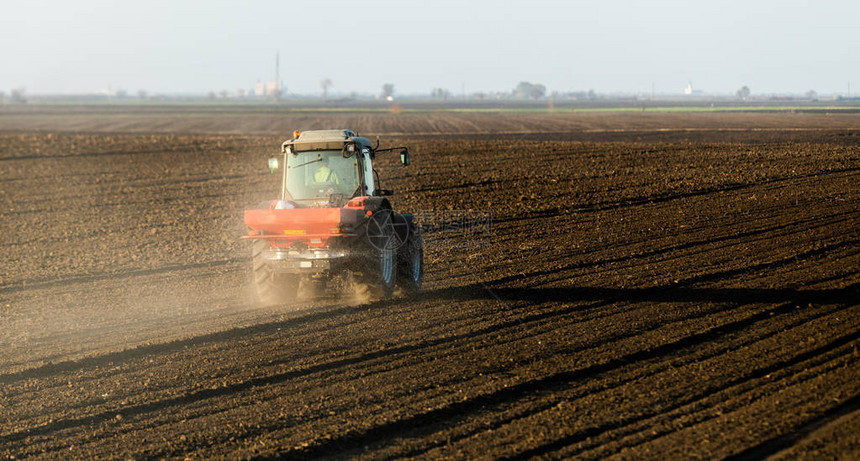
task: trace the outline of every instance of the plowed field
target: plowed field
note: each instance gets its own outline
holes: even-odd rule
[[[559,458],[603,459],[760,458],[857,459],[860,452],[860,114],[414,114],[259,116],[232,130],[217,113],[173,115],[176,126],[145,114],[81,114],[59,110],[0,116],[0,246],[0,458],[290,457]],[[395,189],[394,207],[425,219],[425,289],[416,296],[358,302],[326,297],[280,306],[258,307],[249,286],[249,248],[243,241],[242,209],[277,195],[279,185],[264,163],[293,129],[350,127],[369,137],[384,134],[383,145],[410,145],[414,165],[403,169],[393,155],[377,164],[385,188]]]

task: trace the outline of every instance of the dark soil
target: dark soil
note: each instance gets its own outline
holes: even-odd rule
[[[242,208],[276,196],[279,184],[264,168],[284,137],[266,124],[254,135],[178,132],[151,123],[120,134],[69,115],[51,132],[52,119],[16,123],[0,132],[0,246],[0,457],[101,458],[200,457],[345,457],[661,459],[694,458],[857,458],[860,449],[860,114],[842,114],[833,128],[809,114],[722,114],[717,118],[599,118],[605,129],[582,128],[573,113],[549,122],[552,129],[528,128],[544,118],[523,114],[516,127],[491,136],[492,114],[476,115],[474,129],[448,129],[437,115],[354,119],[352,127],[371,137],[386,119],[396,121],[396,131],[422,133],[383,139],[383,144],[411,146],[413,165],[404,170],[393,155],[378,162],[383,187],[396,190],[395,208],[416,213],[425,222],[426,284],[419,295],[356,303],[330,297],[270,308],[254,304],[249,286],[249,247],[243,242]],[[498,115],[498,124],[511,124],[515,115]],[[340,126],[346,119],[335,114],[328,123]]]

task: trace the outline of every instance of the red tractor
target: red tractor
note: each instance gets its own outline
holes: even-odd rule
[[[359,292],[364,291],[375,297],[389,296],[398,287],[407,292],[419,291],[423,278],[423,243],[421,233],[411,214],[395,214],[387,197],[394,192],[379,187],[380,180],[371,163],[378,153],[400,150],[401,164],[410,165],[408,148],[402,147],[381,149],[349,129],[295,132],[294,138],[282,144],[282,158],[269,158],[269,171],[282,173],[281,197],[244,212],[244,222],[251,229],[245,238],[252,240],[253,275],[259,300],[266,304],[286,303],[296,298],[301,287],[310,286],[316,292],[327,287],[332,280],[340,278]]]

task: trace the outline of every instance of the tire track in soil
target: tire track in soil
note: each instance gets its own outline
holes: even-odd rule
[[[534,315],[512,321],[475,330],[466,333],[438,338],[420,343],[382,350],[358,356],[351,356],[339,360],[317,364],[302,370],[294,370],[276,375],[266,376],[213,391],[204,390],[194,394],[182,396],[166,401],[153,402],[137,407],[126,407],[122,412],[132,416],[167,407],[186,404],[199,400],[214,398],[236,393],[252,388],[281,382],[321,372],[378,360],[382,358],[390,359],[391,356],[402,355],[446,344],[454,343],[467,338],[478,338],[491,335],[508,328],[522,328],[529,323],[534,323],[554,317],[567,315],[573,312],[580,313],[589,309],[602,306],[607,303],[597,303],[586,307],[578,306],[574,308]],[[111,410],[101,415],[89,416],[78,421],[57,421],[49,427],[28,430],[27,435],[37,435],[82,425],[89,425],[99,421],[107,421],[115,416],[117,410]],[[92,366],[99,363],[113,363],[120,356],[126,357],[128,353],[124,352],[103,357],[85,360],[86,366]],[[67,363],[59,365],[51,365],[47,367],[51,373],[56,373],[60,367],[65,371],[70,371],[70,366],[81,367],[82,363]],[[430,293],[423,297],[449,299],[458,299],[455,297]],[[10,382],[12,377],[0,375],[0,382]],[[14,378],[23,380],[24,373],[17,373]],[[577,319],[577,323],[594,319]],[[13,436],[6,441],[19,440]],[[26,377],[32,377],[34,373],[26,373]],[[447,354],[457,355],[456,350]],[[436,352],[435,357],[441,357]],[[195,345],[200,343],[195,340]]]
[[[807,435],[830,422],[838,419],[843,416],[860,410],[860,393],[829,409],[820,416],[797,429],[794,432],[780,435],[749,448],[737,454],[724,458],[728,461],[736,461],[764,459],[788,448]]]
[[[763,368],[758,368],[717,388],[709,387],[700,393],[680,398],[670,406],[654,412],[645,414],[635,422],[641,422],[644,427],[638,431],[642,432],[649,431],[648,439],[635,444],[612,443],[628,447],[639,445],[668,434],[666,430],[657,432],[653,428],[659,418],[668,421],[683,417],[687,426],[693,418],[693,424],[701,424],[716,417],[709,410],[715,406],[721,406],[720,413],[725,413],[732,410],[732,403],[726,400],[705,401],[712,397],[719,398],[716,394],[733,392],[732,400],[741,400],[745,393],[758,392],[760,386],[753,381],[765,378],[769,379],[768,385],[774,385],[793,377],[793,375],[779,376],[775,375],[788,369],[802,364],[804,369],[818,366],[850,355],[850,351],[844,351],[836,357],[819,357],[856,342],[860,336],[860,331],[856,331],[852,334],[840,337],[826,345]],[[538,447],[525,456],[531,456],[539,452],[545,454],[557,451],[584,440],[582,437],[573,436]],[[608,441],[616,440],[630,434],[613,430]],[[578,455],[584,450],[565,450],[564,456]],[[681,411],[690,406],[697,406],[695,412],[691,413]],[[634,423],[623,424],[618,427],[619,430]],[[598,431],[602,434],[612,429]],[[602,457],[599,453],[596,457]]]
[[[11,293],[35,289],[53,288],[105,280],[118,280],[137,277],[188,271],[205,268],[211,268],[249,261],[250,257],[238,257],[229,259],[189,264],[165,266],[149,269],[132,270],[119,272],[96,274],[58,279],[47,278],[23,280],[16,286],[1,286],[0,290],[5,293]]]
[[[790,313],[794,308],[794,304],[786,304],[748,317],[647,350],[635,352],[601,364],[592,365],[580,370],[558,373],[539,379],[525,382],[461,402],[453,403],[446,407],[419,414],[404,420],[398,420],[368,429],[362,433],[352,434],[299,451],[291,451],[279,452],[277,456],[318,458],[331,456],[372,445],[383,440],[397,440],[402,432],[427,427],[440,420],[449,420],[477,412],[482,408],[520,399],[535,393],[565,387],[588,378],[594,378],[630,363],[645,361],[669,354],[678,349],[688,348],[735,332],[762,320],[769,319],[772,315]],[[577,440],[595,436],[608,429],[596,428],[585,433],[561,441],[558,448],[550,449],[536,448],[533,453],[521,453],[516,456],[529,457],[541,455],[570,444]],[[860,338],[860,330],[840,338],[821,349],[836,347]],[[766,374],[764,370],[754,374],[762,376]]]
[[[140,408],[134,407],[126,407],[122,412],[127,416],[132,416],[156,409],[163,409],[174,405],[187,404],[198,399],[212,398],[291,378],[305,375],[305,373],[298,374],[289,371],[282,376],[269,377],[239,384],[215,391],[203,390],[199,394],[190,396],[183,396],[167,401],[154,402],[144,405]],[[103,414],[87,417],[75,423],[67,421],[58,421],[49,427],[37,430],[32,429],[25,435],[38,435],[81,425],[93,424],[97,422],[110,420],[115,415],[117,410],[110,410]],[[409,350],[391,350],[373,354],[369,357],[362,357],[358,360],[352,359],[338,361],[333,364],[323,364],[315,369],[308,370],[307,375],[346,364],[352,365],[361,361],[374,359],[391,354],[400,354]],[[445,338],[439,343],[444,343],[456,341],[462,337],[455,337],[451,338]],[[422,348],[428,345],[420,344],[414,348]],[[14,437],[10,437],[7,441],[18,440]],[[478,331],[477,337],[484,333]],[[520,325],[519,322],[508,326]],[[493,328],[490,332],[498,330]],[[507,325],[499,325],[503,328]],[[462,335],[463,337],[472,335]]]
[[[744,338],[742,342],[733,341],[729,344],[720,346],[715,350],[707,350],[702,353],[682,355],[678,352],[679,358],[670,358],[654,363],[654,369],[643,368],[634,369],[622,374],[622,369],[614,372],[620,376],[614,378],[615,382],[602,386],[593,379],[579,387],[569,388],[560,393],[551,395],[548,403],[541,404],[535,408],[527,405],[514,415],[501,420],[481,424],[476,432],[466,432],[455,438],[449,436],[442,442],[405,453],[398,453],[398,456],[412,457],[421,454],[446,443],[450,444],[474,436],[478,433],[484,433],[497,430],[502,427],[558,406],[559,400],[571,404],[577,399],[596,392],[611,390],[644,378],[662,373],[671,367],[677,368],[713,358],[734,350],[746,347],[779,334],[783,331],[803,325],[810,321],[832,314],[834,310],[827,310],[780,326],[768,325],[768,329],[763,333],[751,332],[752,338]],[[639,364],[630,364],[627,368],[634,368]],[[485,414],[489,412],[485,408],[481,413]],[[681,404],[679,408],[689,404]],[[513,410],[508,410],[504,413],[509,413]],[[558,446],[568,446],[562,443]],[[658,413],[658,417],[665,413]],[[612,436],[616,439],[621,436]],[[837,307],[835,311],[842,310]],[[577,453],[569,453],[568,456]]]

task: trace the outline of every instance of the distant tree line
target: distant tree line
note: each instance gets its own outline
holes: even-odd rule
[[[23,104],[27,103],[26,92],[24,88],[17,88],[12,90],[8,97],[4,92],[0,91],[0,104],[12,103],[15,104]]]
[[[434,99],[438,99],[447,100],[451,97],[451,93],[449,90],[440,88],[434,88],[431,92],[431,97]]]
[[[539,99],[545,96],[546,92],[546,88],[543,84],[526,82],[527,81],[521,81],[512,92],[515,98],[524,98]]]

